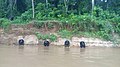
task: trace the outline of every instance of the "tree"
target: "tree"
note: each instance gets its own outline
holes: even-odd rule
[[[67,14],[68,11],[67,0],[64,0],[65,10]]]
[[[32,4],[33,16],[33,20],[34,18],[35,13],[34,6],[34,0],[32,0]]]
[[[5,16],[5,11],[4,4],[5,6],[4,0],[0,0],[0,18],[6,17]]]

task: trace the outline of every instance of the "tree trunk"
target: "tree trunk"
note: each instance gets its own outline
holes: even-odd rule
[[[67,2],[68,1],[64,0],[65,10],[67,15],[68,10],[67,3]]]
[[[92,0],[92,14],[93,16],[94,4],[94,0]]]
[[[32,0],[32,6],[33,16],[33,20],[35,16],[34,4],[34,0]]]
[[[46,8],[48,8],[48,0],[46,0]]]

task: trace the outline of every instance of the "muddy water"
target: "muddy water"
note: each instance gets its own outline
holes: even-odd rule
[[[81,49],[77,47],[67,48],[55,46],[45,47],[38,45],[40,46],[35,45],[37,46],[24,45],[26,46],[7,46],[3,45],[1,46],[0,44],[0,67],[120,67],[120,48],[108,48],[92,47],[88,47],[85,49]]]

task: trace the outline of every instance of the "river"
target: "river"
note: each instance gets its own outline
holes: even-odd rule
[[[41,45],[31,45],[17,46],[13,45],[9,46],[5,45],[0,45],[0,67],[120,67],[120,48],[114,48],[98,47],[88,47],[84,49],[82,49],[77,47],[65,48],[62,46],[55,46],[45,47]]]

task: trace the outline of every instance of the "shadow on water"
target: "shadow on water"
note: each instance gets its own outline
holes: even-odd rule
[[[18,49],[19,48],[21,50],[25,49],[24,48],[24,46],[23,45],[19,45]]]
[[[24,46],[23,45],[19,45],[18,48],[20,54],[23,54],[24,52]]]
[[[70,53],[70,48],[66,47],[65,46],[64,51],[66,55]]]
[[[49,52],[49,49],[51,48],[47,47],[44,47],[44,52]]]
[[[43,53],[46,55],[50,54],[50,47],[43,47]]]
[[[70,48],[64,48],[65,53],[66,52],[70,51]]]
[[[85,49],[84,48],[80,48],[80,53],[85,53]]]

